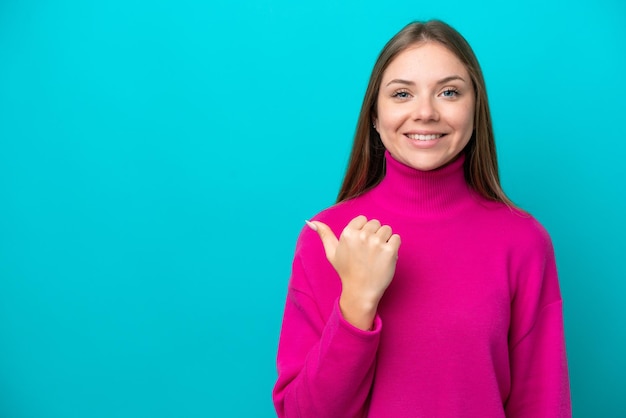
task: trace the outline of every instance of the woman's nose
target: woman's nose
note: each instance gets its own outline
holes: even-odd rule
[[[438,120],[439,114],[433,99],[429,97],[419,97],[414,101],[413,116],[413,120]]]

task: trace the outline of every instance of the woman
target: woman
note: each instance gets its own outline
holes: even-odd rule
[[[278,417],[569,417],[571,413],[560,294],[551,240],[545,231],[531,216],[513,206],[500,187],[493,132],[482,71],[469,45],[459,33],[441,21],[409,24],[387,43],[374,66],[360,115],[348,169],[336,205],[317,215],[302,232],[297,243],[278,352],[278,378],[273,395]]]

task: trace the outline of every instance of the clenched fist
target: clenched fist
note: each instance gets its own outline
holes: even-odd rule
[[[381,226],[380,221],[373,219],[368,221],[366,217],[361,215],[351,220],[342,232],[339,240],[327,225],[319,221],[307,222],[310,227],[318,233],[322,241],[327,258],[338,274],[342,283],[342,291],[340,299],[340,308],[345,319],[358,328],[366,330],[371,328],[376,312],[379,301],[392,280],[395,270],[400,242],[400,237],[392,232],[391,228],[386,225]]]

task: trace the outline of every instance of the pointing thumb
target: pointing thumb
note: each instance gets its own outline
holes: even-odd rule
[[[338,240],[333,231],[325,224],[319,221],[308,221],[307,219],[306,223],[311,229],[317,232],[323,244],[327,259],[332,262],[334,258],[336,250],[338,244]]]

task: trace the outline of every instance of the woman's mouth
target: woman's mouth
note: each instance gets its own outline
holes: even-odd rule
[[[413,140],[424,141],[428,141],[438,139],[445,135],[443,134],[406,134],[407,137]]]

